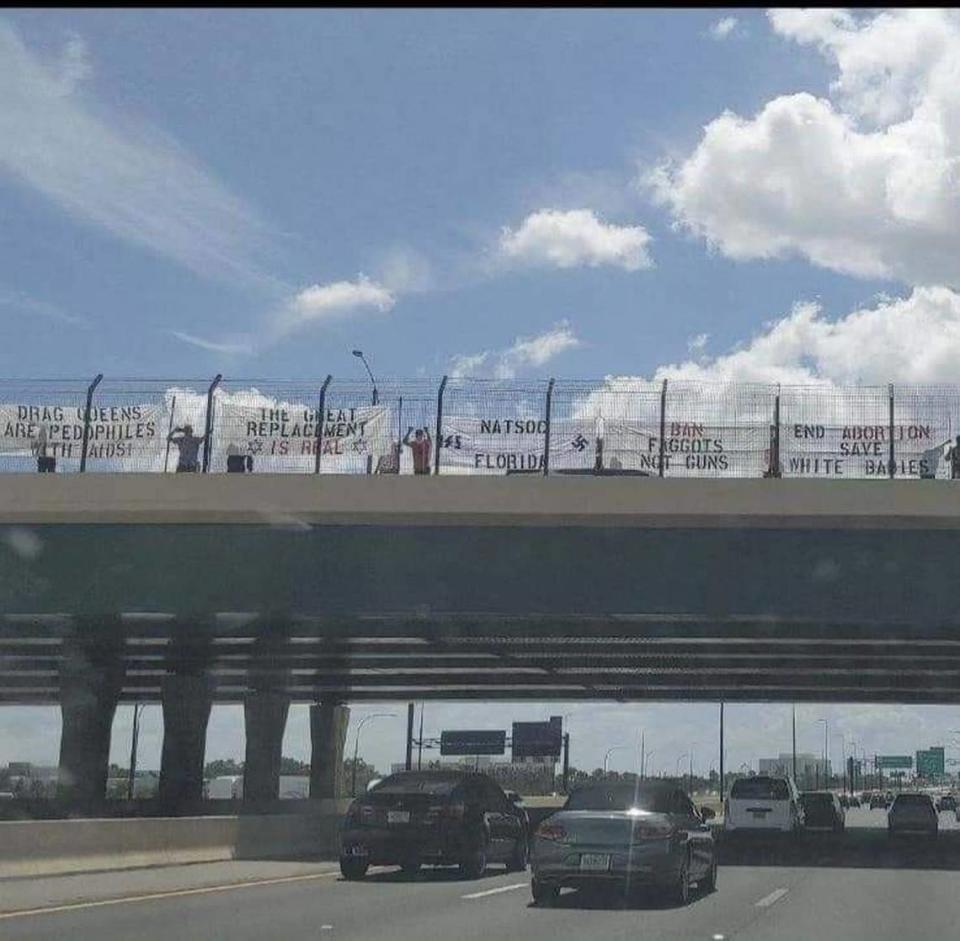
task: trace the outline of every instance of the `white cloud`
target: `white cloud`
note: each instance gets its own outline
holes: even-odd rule
[[[713,37],[718,40],[723,40],[729,37],[736,29],[738,25],[738,19],[734,16],[725,16],[714,22],[710,28],[710,32]]]
[[[881,298],[872,306],[857,309],[833,320],[827,319],[820,305],[811,302],[799,303],[784,317],[769,323],[737,348],[721,355],[659,366],[651,379],[659,383],[663,378],[732,382],[753,382],[795,384],[883,384],[889,382],[920,383],[955,382],[960,354],[960,294],[943,287],[918,287],[904,298]]]
[[[485,376],[501,379],[513,378],[525,368],[541,368],[561,353],[580,347],[581,343],[567,322],[560,322],[545,332],[533,337],[518,337],[510,347],[497,351],[488,351],[454,357],[449,372],[454,378]]]
[[[356,281],[338,281],[325,284],[314,284],[298,292],[278,315],[275,322],[278,333],[286,334],[311,323],[323,323],[352,316],[360,311],[373,311],[385,313],[392,309],[396,302],[396,297],[391,291],[361,274]]]
[[[827,100],[804,92],[776,97],[749,119],[727,112],[708,123],[698,147],[684,160],[661,167],[644,177],[658,199],[671,209],[677,223],[733,259],[755,259],[800,255],[823,267],[858,276],[895,278],[909,284],[952,283],[960,260],[960,13],[950,10],[903,10],[860,16],[836,10],[774,10],[769,19],[776,33],[797,43],[814,44],[836,66],[837,75]]]
[[[562,268],[612,266],[632,271],[653,266],[647,250],[651,237],[642,226],[622,226],[603,222],[589,209],[560,210],[544,209],[530,214],[515,231],[505,226],[499,241],[499,251],[504,258],[524,264]]]
[[[0,170],[33,189],[78,219],[103,228],[115,236],[148,249],[204,275],[247,282],[270,283],[253,259],[258,246],[266,243],[264,228],[249,208],[206,171],[175,142],[158,131],[106,111],[82,87],[91,70],[87,49],[79,37],[72,38],[59,58],[49,62],[28,49],[11,26],[0,24],[0,85],[4,95],[0,111]]]

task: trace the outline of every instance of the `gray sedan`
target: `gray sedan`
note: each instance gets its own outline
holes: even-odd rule
[[[888,813],[888,833],[891,838],[899,834],[920,833],[936,838],[938,832],[939,822],[934,803],[929,794],[904,792],[897,795]]]
[[[654,886],[666,891],[677,904],[687,904],[692,883],[709,892],[717,885],[717,863],[714,839],[707,821],[714,813],[708,809],[698,812],[684,790],[667,782],[616,783],[591,784],[570,794],[563,808],[545,819],[534,833],[531,844],[532,894],[536,904],[549,904],[557,898],[561,887],[583,887],[607,884],[626,889],[635,886]]]

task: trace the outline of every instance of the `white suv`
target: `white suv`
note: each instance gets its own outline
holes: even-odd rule
[[[733,783],[724,807],[724,830],[729,833],[740,831],[772,831],[799,834],[803,827],[804,817],[798,790],[792,778],[785,776],[758,775],[752,777],[739,779]]]

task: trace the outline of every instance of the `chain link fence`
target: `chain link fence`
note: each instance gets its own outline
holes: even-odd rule
[[[209,379],[105,379],[100,376],[86,380],[0,380],[0,472],[205,472],[361,474],[594,475],[724,478],[780,477],[830,479],[948,478],[960,475],[960,387],[940,385],[838,386],[826,383],[797,386],[680,380],[655,383],[628,377],[609,377],[603,380],[423,379],[347,380],[329,377],[303,380]]]

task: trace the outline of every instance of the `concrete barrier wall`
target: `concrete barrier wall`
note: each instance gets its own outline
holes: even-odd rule
[[[337,830],[347,801],[317,801],[310,813],[237,816],[121,819],[88,819],[0,822],[0,878],[47,875],[89,871],[257,858],[334,857],[337,849]]]

